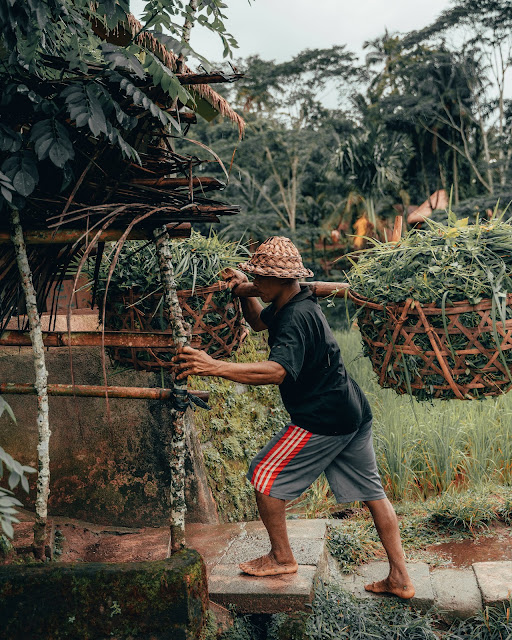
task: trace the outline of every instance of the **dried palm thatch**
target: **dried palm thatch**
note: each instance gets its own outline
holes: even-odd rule
[[[147,31],[142,31],[142,25],[131,13],[127,17],[127,27],[131,38],[135,37],[137,43],[143,44],[147,48],[160,57],[163,63],[173,71],[178,71],[178,56],[164,47],[157,39],[154,35]],[[228,102],[207,84],[198,84],[194,86],[194,90],[201,97],[211,104],[212,107],[222,115],[228,118],[238,126],[240,137],[244,134],[245,122],[230,106]],[[192,74],[193,72],[186,64],[181,66],[180,71],[184,74]]]

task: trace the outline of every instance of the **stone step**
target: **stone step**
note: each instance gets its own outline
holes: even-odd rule
[[[482,596],[482,599],[485,606],[491,606],[509,601],[512,596],[512,561],[503,561],[499,562],[480,562],[472,564]]]
[[[330,571],[330,577],[347,591],[359,599],[364,599],[368,598],[379,599],[383,597],[381,594],[376,594],[369,592],[364,589],[364,585],[374,582],[382,580],[387,577],[389,570],[389,566],[387,562],[371,562],[358,568],[357,572],[350,574],[346,574],[336,573],[335,561],[329,563]],[[415,596],[409,601],[411,605],[416,607],[422,611],[426,611],[434,605],[434,593],[430,579],[428,565],[424,563],[407,563],[407,569],[416,590]]]
[[[448,621],[458,618],[467,618],[472,616],[485,606],[493,606],[508,603],[512,595],[512,561],[476,563],[466,569],[437,568],[432,570],[424,563],[407,563],[407,568],[416,589],[416,595],[408,602],[413,606],[423,611],[428,611],[433,605],[441,613],[442,617]],[[357,599],[373,598],[378,599],[384,596],[364,591],[364,585],[385,578],[390,570],[387,562],[371,562],[360,567],[352,574],[341,574],[334,558],[328,555],[328,579],[350,593]]]
[[[209,563],[209,593],[211,601],[224,607],[234,606],[239,613],[267,613],[294,612],[304,610],[312,600],[314,583],[317,578],[327,578],[327,553],[325,540],[326,520],[289,520],[288,531],[292,549],[299,565],[298,573],[293,574],[263,577],[248,576],[240,571],[238,564],[266,554],[269,550],[269,540],[262,522],[249,522],[239,528],[235,536],[227,543],[223,554],[216,553],[214,561]]]
[[[457,618],[467,618],[472,616],[477,611],[482,609],[482,597],[474,571],[470,569],[439,568],[432,571],[430,575],[435,597],[435,603],[438,609],[443,612],[443,617],[450,620]]]

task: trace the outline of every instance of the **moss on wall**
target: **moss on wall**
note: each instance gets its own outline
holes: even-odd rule
[[[274,385],[254,386],[241,385],[218,378],[192,378],[191,388],[209,390],[211,411],[197,411],[195,415],[196,426],[200,435],[205,463],[212,492],[217,503],[220,517],[223,521],[238,521],[257,518],[257,512],[253,488],[245,477],[251,459],[270,438],[286,424],[289,418],[282,404],[278,388]],[[252,362],[266,360],[268,355],[266,343],[261,334],[251,334],[233,358],[234,362]]]
[[[12,640],[24,640],[28,638],[77,639],[91,640],[99,638],[173,640],[188,640],[198,637],[206,618],[208,603],[206,568],[197,551],[186,549],[166,560],[136,563],[82,563],[0,567],[0,617],[5,638]]]

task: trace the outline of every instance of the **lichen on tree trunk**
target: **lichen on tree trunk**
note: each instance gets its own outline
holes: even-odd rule
[[[44,348],[40,318],[37,306],[37,301],[29,263],[18,210],[12,210],[11,215],[12,235],[22,287],[24,294],[34,357],[35,377],[35,387],[37,392],[38,462],[38,470],[37,491],[35,504],[36,516],[34,527],[34,541],[33,545],[35,555],[40,558],[44,556],[46,533],[48,496],[50,491],[50,469],[49,444],[51,433],[49,423],[49,409],[47,389],[47,372],[44,353]]]
[[[186,511],[185,496],[185,410],[174,407],[170,411],[172,432],[170,456],[171,479],[170,496],[171,502],[169,555],[178,551],[185,546],[185,515]],[[156,248],[159,259],[160,276],[163,288],[163,304],[171,325],[172,339],[177,347],[183,347],[189,344],[188,335],[184,325],[182,313],[177,294],[169,237],[166,227],[162,227],[154,231]],[[187,378],[173,381],[175,388],[186,392],[187,388]]]

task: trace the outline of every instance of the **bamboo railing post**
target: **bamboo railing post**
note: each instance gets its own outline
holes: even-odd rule
[[[51,433],[49,423],[49,409],[47,387],[47,374],[41,325],[33,282],[20,220],[19,212],[13,209],[11,213],[12,239],[15,249],[16,257],[25,299],[34,359],[35,375],[35,386],[37,393],[37,416],[38,438],[37,452],[38,456],[38,470],[37,489],[35,505],[36,515],[33,546],[35,556],[43,559],[45,551],[47,516],[47,508],[49,492],[50,472],[49,444]]]
[[[185,515],[186,511],[185,496],[185,416],[186,406],[181,406],[183,399],[187,397],[187,378],[174,381],[174,389],[177,394],[177,399],[170,411],[172,432],[171,441],[170,463],[171,477],[170,497],[171,503],[169,556],[185,546]],[[187,346],[189,342],[176,290],[176,283],[170,248],[169,237],[165,226],[154,231],[155,243],[158,256],[161,279],[163,290],[163,304],[171,325],[172,337],[177,347]]]

